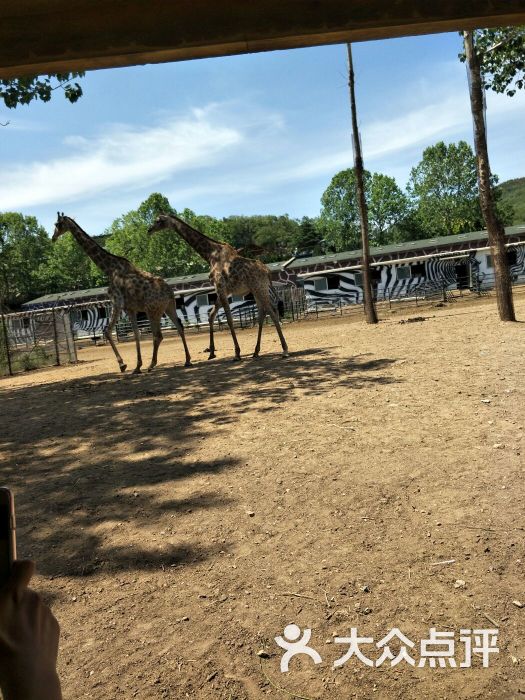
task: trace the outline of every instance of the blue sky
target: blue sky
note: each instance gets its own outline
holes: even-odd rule
[[[199,213],[221,217],[233,214],[286,213],[295,217],[318,215],[321,195],[336,172],[352,165],[345,45],[330,46],[91,72],[83,80],[84,97],[72,106],[59,94],[48,104],[37,103],[14,110],[0,109],[0,121],[11,123],[0,131],[0,210],[12,210],[35,215],[50,232],[58,209],[74,217],[89,233],[101,233],[117,217],[135,207],[153,191],[163,192],[178,211],[188,207]],[[473,142],[465,68],[456,57],[461,47],[458,33],[354,44],[359,117],[366,168],[394,176],[404,189],[412,167],[420,160],[423,149],[439,140]],[[510,98],[488,93],[489,143],[492,169],[503,180],[525,175],[525,94]]]

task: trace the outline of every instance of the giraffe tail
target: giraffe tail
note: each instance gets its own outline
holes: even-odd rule
[[[279,314],[279,318],[283,318],[284,314],[284,304],[274,286],[270,276],[269,281],[269,285],[270,299],[273,307],[277,310]]]

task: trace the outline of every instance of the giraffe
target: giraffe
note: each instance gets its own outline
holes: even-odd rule
[[[122,373],[128,367],[123,361],[112,337],[112,331],[123,309],[129,317],[135,337],[137,356],[137,362],[133,374],[141,373],[142,359],[140,347],[140,337],[137,322],[137,312],[144,311],[148,317],[154,340],[152,359],[147,371],[151,371],[157,363],[157,352],[163,338],[160,323],[162,315],[166,313],[175,325],[183,343],[186,358],[185,367],[191,366],[191,360],[182,325],[177,315],[174,295],[168,284],[161,278],[139,269],[125,258],[111,254],[90,237],[73,219],[59,212],[52,239],[53,243],[66,232],[70,232],[84,251],[107,276],[109,280],[108,294],[112,302],[112,314],[104,333],[112,348]]]
[[[263,324],[267,313],[271,316],[281,343],[284,357],[289,355],[287,344],[280,325],[278,312],[271,299],[272,285],[269,269],[260,261],[243,257],[230,245],[207,237],[173,214],[161,214],[149,229],[149,233],[167,229],[173,229],[200,255],[210,264],[210,281],[214,285],[218,298],[209,313],[209,326],[210,338],[208,359],[215,358],[214,331],[214,321],[220,307],[224,307],[235,350],[235,360],[240,360],[240,349],[235,332],[232,315],[227,296],[233,294],[242,295],[252,293],[258,308],[258,335],[253,357],[259,357]]]

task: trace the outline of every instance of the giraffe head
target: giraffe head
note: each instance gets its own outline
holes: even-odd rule
[[[57,220],[55,224],[54,232],[52,238],[53,243],[62,235],[70,230],[69,218],[64,215],[64,213],[57,212]]]
[[[151,234],[155,233],[155,232],[171,228],[172,226],[170,219],[170,215],[166,214],[159,214],[153,224],[148,228],[148,233]]]

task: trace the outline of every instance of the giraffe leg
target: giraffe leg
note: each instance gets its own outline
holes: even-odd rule
[[[240,347],[238,343],[235,331],[233,318],[229,304],[228,300],[225,294],[220,294],[221,303],[224,308],[226,314],[227,320],[230,330],[234,344],[235,351],[235,355],[234,360],[239,362],[241,359]]]
[[[288,347],[281,328],[278,311],[270,304],[268,308],[268,312],[270,315],[274,324],[282,346],[283,352],[283,357],[288,357],[289,355]]]
[[[124,372],[126,370],[127,366],[123,361],[121,356],[116,346],[112,337],[112,331],[122,311],[122,307],[114,303],[112,312],[111,317],[104,331],[104,335],[110,344],[118,362],[121,372]]]
[[[128,312],[128,316],[130,320],[133,330],[135,338],[136,345],[137,359],[137,363],[135,368],[132,373],[135,374],[140,374],[141,372],[142,361],[140,345],[140,334],[137,322],[137,316],[135,312]]]
[[[218,297],[212,309],[210,309],[208,318],[209,322],[209,331],[210,335],[209,346],[209,353],[208,360],[212,359],[216,357],[215,353],[214,336],[214,324],[215,318],[221,305],[220,297]]]
[[[184,367],[190,367],[192,363],[191,362],[191,358],[185,337],[184,329],[176,311],[176,305],[174,300],[166,309],[166,313],[175,325],[178,332],[181,338],[183,345],[186,359]]]
[[[260,350],[262,333],[265,316],[266,315],[264,309],[258,304],[258,333],[256,345],[253,354],[252,358],[258,358]]]
[[[149,319],[152,332],[153,336],[153,349],[152,358],[149,366],[147,370],[149,373],[157,364],[157,359],[158,349],[163,339],[163,335],[161,329],[160,319],[157,317],[151,317],[150,315]]]

